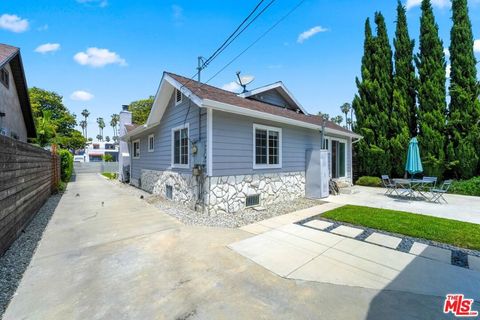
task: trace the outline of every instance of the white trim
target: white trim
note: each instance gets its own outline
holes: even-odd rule
[[[348,143],[347,139],[328,136],[324,137],[329,140],[329,147],[330,161],[332,166],[330,174],[333,180],[334,179],[344,179],[348,178],[347,170],[348,168],[348,163],[347,159],[348,151]],[[345,145],[345,175],[334,178],[333,177],[333,166],[336,165],[333,162],[332,141],[336,141],[340,143],[344,143]]]
[[[298,120],[293,119],[258,111],[245,108],[208,99],[203,99],[203,107],[209,107],[216,110],[253,117],[260,119],[268,120],[286,124],[317,130],[321,130],[323,128],[319,125],[313,124]],[[325,133],[335,134],[343,136],[349,136],[357,138],[360,138],[361,136],[352,132],[345,132],[338,130],[333,129],[326,127],[325,129]]]
[[[189,123],[186,123],[186,124],[175,127],[171,129],[171,168],[176,168],[189,169],[190,167],[190,138]],[[187,130],[188,147],[187,156],[187,164],[174,164],[174,132],[186,128]]]
[[[140,159],[141,152],[139,151],[141,150],[140,139],[137,139],[132,141],[132,159]],[[138,143],[138,154],[139,155],[135,156],[136,151],[135,153],[135,143]]]
[[[155,146],[154,148],[155,140],[155,136],[154,134],[150,134],[149,136],[148,134],[147,143],[147,148],[148,152],[154,152]],[[153,138],[152,148],[150,148],[150,139]]]
[[[183,101],[183,95],[182,91],[177,88],[175,88],[174,92],[174,96],[175,106],[176,106],[182,103]],[[180,99],[181,100],[177,101],[177,96],[179,92],[180,94]]]
[[[245,97],[244,98],[259,94],[273,89],[280,88],[282,89],[295,104],[304,114],[308,115],[308,113],[305,109],[299,102],[286,87],[281,80],[272,84],[257,88],[247,92],[238,95],[241,97]]]
[[[212,176],[213,174],[213,111],[211,108],[207,108],[207,176]]]
[[[258,124],[254,123],[253,126],[253,169],[277,169],[282,168],[282,146],[283,142],[282,137],[282,128],[275,127]],[[267,130],[267,164],[256,164],[256,129]],[[279,133],[279,145],[278,149],[279,153],[279,164],[268,164],[269,158],[268,134],[268,131],[275,131]]]

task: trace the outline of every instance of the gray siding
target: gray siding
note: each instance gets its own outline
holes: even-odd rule
[[[193,158],[190,154],[189,161],[190,169],[172,168],[171,165],[172,147],[171,143],[172,139],[172,128],[180,126],[184,124],[184,122],[189,124],[189,136],[191,141],[198,141],[201,136],[201,143],[206,143],[206,111],[198,107],[186,97],[183,95],[183,102],[175,106],[173,95],[171,99],[160,123],[160,124],[137,136],[132,137],[131,142],[140,138],[140,159],[134,159],[132,150],[130,150],[131,160],[131,171],[133,180],[141,177],[141,169],[157,170],[159,171],[168,170],[185,173],[190,173],[194,162]],[[155,135],[154,146],[154,152],[148,152],[148,136],[153,133]],[[201,124],[199,133],[199,121]],[[205,148],[200,148],[200,150],[205,150]],[[201,114],[201,120],[198,119]],[[204,153],[201,158],[204,159]]]
[[[277,90],[270,90],[251,96],[250,98],[260,101],[278,106],[280,106],[287,107],[289,104],[278,92]]]
[[[213,172],[213,176],[238,175],[271,172],[296,172],[305,170],[305,152],[307,148],[320,148],[320,133],[314,130],[293,126],[237,115],[217,111],[213,111],[213,148],[212,152]],[[259,124],[282,128],[282,168],[278,169],[253,169],[253,124]]]
[[[20,141],[27,142],[27,132],[16,88],[10,64],[4,66],[9,74],[9,88],[0,83],[0,112],[4,112],[5,116],[0,118],[0,129],[4,129],[9,137],[17,137]]]

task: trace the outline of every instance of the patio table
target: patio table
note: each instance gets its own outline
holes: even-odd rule
[[[427,200],[428,198],[424,193],[429,186],[435,182],[430,180],[416,179],[392,179],[397,189],[402,189],[405,191],[400,195],[405,195],[406,197],[415,198],[415,192],[423,199]]]

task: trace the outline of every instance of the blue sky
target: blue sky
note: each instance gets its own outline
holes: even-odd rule
[[[209,56],[259,1],[203,1],[49,0],[0,0],[0,42],[10,44],[21,48],[28,84],[55,91],[63,95],[65,104],[78,116],[84,107],[90,110],[89,128],[94,137],[95,118],[101,116],[109,121],[111,114],[118,113],[122,105],[138,99],[154,95],[164,70],[190,76],[194,74],[198,55]],[[362,52],[364,20],[376,11],[381,11],[386,17],[390,39],[394,35],[396,1],[367,0],[363,1],[348,1],[306,0],[295,12],[212,81],[213,85],[230,87],[237,70],[256,77],[250,88],[282,80],[310,113],[321,111],[332,115],[339,114],[339,105],[351,101],[356,91],[355,78],[359,73]],[[209,78],[292,8],[298,1],[277,0],[262,16],[204,71],[203,79]],[[433,0],[435,12],[444,44],[448,47],[451,22],[449,0]],[[408,0],[408,19],[411,36],[418,40],[420,10],[418,6],[419,0]],[[480,39],[480,0],[470,0],[469,5],[475,39]],[[105,128],[105,135],[112,135],[112,128]],[[476,59],[480,59],[480,41]]]

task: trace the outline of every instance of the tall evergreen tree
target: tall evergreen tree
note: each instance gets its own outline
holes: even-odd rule
[[[472,28],[468,13],[467,0],[453,0],[452,5],[452,15],[453,25],[451,31],[450,58],[451,64],[450,83],[449,92],[451,97],[448,111],[447,139],[449,139],[447,149],[447,155],[449,163],[452,167],[455,176],[463,178],[469,178],[475,175],[480,154],[479,152],[480,148],[476,150],[474,145],[479,145],[478,137],[478,121],[480,118],[480,102],[478,98],[480,92],[477,80],[476,60],[474,55],[473,46],[474,41],[472,33]]]
[[[430,0],[422,0],[421,8],[422,14],[420,20],[420,49],[416,59],[419,77],[418,96],[419,107],[418,112],[420,153],[423,159],[425,174],[442,177],[445,163],[445,130],[444,130],[446,119],[446,90],[445,86],[446,78],[445,70],[446,66],[443,48],[443,43],[439,37],[438,32],[438,27],[434,17]]]
[[[416,111],[416,78],[413,57],[414,41],[410,38],[407,25],[406,10],[400,1],[398,0],[396,29],[394,41],[395,52],[394,57],[395,69],[393,85],[392,111],[390,115],[390,133],[391,137],[390,144],[390,155],[392,158],[392,171],[395,176],[402,176],[404,173],[404,160],[406,159],[408,142],[410,138],[417,135]]]
[[[390,163],[388,151],[389,146],[388,133],[389,113],[390,113],[392,93],[392,52],[388,38],[384,17],[379,11],[375,15],[375,22],[377,26],[377,33],[375,37],[372,36],[369,20],[366,21],[365,30],[364,55],[362,59],[361,82],[357,77],[358,94],[354,97],[353,106],[357,119],[355,129],[365,137],[357,144],[356,149],[361,174],[378,175],[390,172]]]

